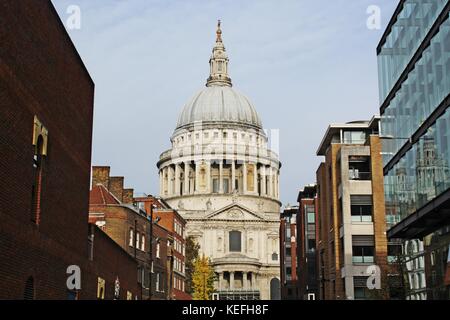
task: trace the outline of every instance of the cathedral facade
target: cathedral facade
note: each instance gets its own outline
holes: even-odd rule
[[[187,220],[186,232],[200,245],[200,253],[210,257],[217,275],[216,287],[220,299],[279,299],[280,262],[279,227],[280,222],[279,179],[281,164],[276,153],[270,150],[269,141],[257,112],[248,98],[235,90],[228,72],[228,57],[222,39],[222,33],[219,22],[216,40],[210,61],[210,74],[205,88],[196,94],[184,107],[180,114],[176,128],[171,138],[172,148],[161,154],[158,164],[160,183],[160,195]]]

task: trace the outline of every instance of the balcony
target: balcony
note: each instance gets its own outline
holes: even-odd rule
[[[353,264],[373,264],[374,262],[374,257],[372,256],[353,256],[352,259]]]
[[[370,181],[372,178],[371,172],[363,172],[356,170],[349,169],[349,180],[358,181]]]
[[[349,159],[349,179],[352,180],[360,180],[364,181],[371,180],[372,178],[371,172],[370,157],[366,156],[350,156]]]
[[[353,215],[352,213],[351,219],[352,223],[372,223],[373,221],[372,215]]]

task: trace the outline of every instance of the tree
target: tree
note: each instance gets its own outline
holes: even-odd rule
[[[185,268],[186,278],[185,289],[186,293],[190,294],[191,296],[193,293],[192,283],[192,279],[194,268],[194,262],[198,259],[200,246],[194,241],[193,237],[189,236],[186,240],[185,255]]]
[[[215,290],[214,288],[215,274],[210,259],[204,256],[195,260],[194,266],[194,270],[192,279],[193,299],[196,300],[210,300],[212,294]]]

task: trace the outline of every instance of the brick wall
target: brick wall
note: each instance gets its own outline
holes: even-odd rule
[[[5,45],[0,46],[0,148],[0,186],[3,191],[0,195],[0,253],[0,277],[2,281],[0,288],[0,298],[23,298],[24,285],[29,276],[34,276],[36,298],[45,299],[63,299],[67,298],[66,285],[66,267],[72,264],[85,265],[88,227],[88,205],[90,172],[94,85],[50,1],[20,0],[6,0],[0,2],[0,37]],[[41,214],[39,227],[30,221],[32,197],[32,186],[34,179],[32,161],[34,153],[33,140],[33,123],[36,115],[48,131],[48,148],[42,182]]]

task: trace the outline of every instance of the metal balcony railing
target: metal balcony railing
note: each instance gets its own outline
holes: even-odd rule
[[[364,181],[371,180],[372,177],[370,172],[362,172],[353,170],[349,170],[349,179],[351,180],[355,180]]]

